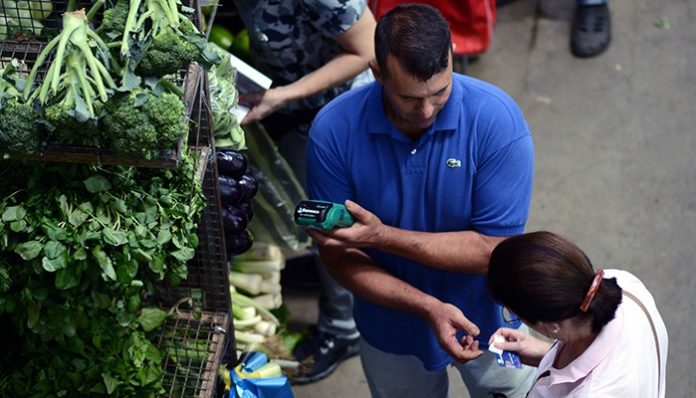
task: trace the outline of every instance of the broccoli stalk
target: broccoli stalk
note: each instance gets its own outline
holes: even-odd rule
[[[138,16],[138,12],[142,6],[143,0],[130,0],[129,10],[123,31],[121,46],[121,56],[130,56],[130,43],[131,35],[136,32],[140,32],[139,40],[143,40],[145,36],[157,36],[161,30],[167,27],[178,28],[179,22],[179,14],[176,0],[144,0],[144,11]],[[144,29],[145,25],[149,19],[153,25],[148,29]]]
[[[128,67],[124,69],[124,86],[127,86],[128,74],[132,71],[141,76],[158,78],[175,73],[191,62],[197,61],[206,66],[220,61],[220,57],[209,49],[207,39],[196,27],[188,17],[179,11],[179,0],[119,0],[129,2],[129,8],[120,40],[120,53]],[[123,19],[123,11],[114,12],[114,17],[110,15],[106,22],[108,26],[112,26],[111,19]],[[112,29],[111,33],[105,32],[111,37],[116,37]],[[123,7],[117,3],[114,9]]]
[[[95,118],[94,103],[95,97],[105,103],[109,96],[108,90],[117,88],[108,68],[115,67],[115,63],[102,39],[89,27],[84,9],[71,12],[66,12],[63,17],[63,28],[60,34],[50,41],[39,55],[27,80],[24,92],[24,97],[30,100],[37,99],[41,105],[62,101],[65,105],[84,104],[87,114],[82,114],[83,109],[75,108],[82,119]],[[33,86],[39,71],[48,57],[55,49],[55,54],[52,62],[41,85],[36,90]],[[94,49],[90,46],[90,42],[94,44]]]

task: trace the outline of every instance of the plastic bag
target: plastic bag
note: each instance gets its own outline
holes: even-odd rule
[[[274,142],[260,123],[254,123],[244,126],[246,133],[247,154],[249,161],[249,170],[256,181],[259,189],[253,200],[254,216],[249,227],[256,241],[270,242],[293,251],[300,251],[310,246],[310,238],[302,229],[297,227],[294,222],[294,212],[296,204],[307,198],[305,192],[291,168],[278,150]]]
[[[226,390],[228,398],[295,398],[287,378],[281,374],[279,365],[269,362],[267,355],[259,352],[249,352],[242,359],[240,364],[232,370],[222,375],[225,380]],[[273,369],[271,372],[267,372],[269,367]]]

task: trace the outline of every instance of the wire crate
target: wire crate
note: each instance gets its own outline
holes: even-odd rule
[[[164,377],[163,381],[165,392],[162,396],[182,398],[203,398],[212,397],[215,392],[218,368],[226,347],[226,337],[230,323],[230,317],[225,314],[204,312],[199,315],[188,312],[178,313],[176,318],[167,322],[157,344],[164,354]]]
[[[75,1],[72,7],[69,0],[6,0],[0,3],[0,41],[13,40],[47,42],[53,37],[60,33],[63,23],[63,15],[71,6],[73,10],[84,8],[87,13],[96,1]],[[195,11],[191,16],[194,23],[200,30],[202,17],[196,0],[191,0],[184,3]],[[105,8],[110,8],[117,0],[108,0],[97,12],[92,22],[98,27]]]
[[[62,14],[67,10],[68,4],[68,0],[54,0],[14,1],[8,1],[0,2],[0,12],[3,16],[0,19],[0,40],[28,39],[43,40],[56,35],[62,27]],[[88,8],[92,5],[88,3],[77,3],[78,6]]]
[[[56,162],[64,162],[88,164],[126,165],[142,167],[174,168],[178,165],[179,159],[185,143],[183,136],[176,147],[162,152],[160,156],[150,160],[139,157],[114,154],[110,150],[92,147],[69,145],[52,142],[47,143],[42,152],[34,154],[18,154],[12,153],[6,154],[9,158]],[[34,63],[44,47],[44,43],[34,42],[0,41],[0,68],[14,59],[21,61],[23,65],[19,72],[28,75]],[[189,119],[194,105],[194,101],[203,73],[197,64],[191,63],[187,69],[179,72],[174,80],[175,85],[182,89],[187,115]],[[40,70],[37,75],[37,84],[44,80],[45,70]],[[50,55],[45,65],[50,65],[52,61]]]
[[[199,224],[199,244],[195,257],[188,263],[188,277],[178,286],[163,286],[158,293],[158,299],[164,307],[171,307],[183,298],[190,298],[194,308],[206,311],[222,313],[230,313],[230,302],[227,259],[225,251],[223,230],[220,211],[220,202],[217,181],[217,169],[212,147],[205,145],[192,146],[192,148],[206,148],[208,155],[205,160],[205,169],[202,180],[202,187],[207,204]],[[203,104],[207,99],[207,90],[201,90],[194,103],[191,118],[194,123],[189,137],[208,137],[212,136],[210,115]]]
[[[229,272],[224,243],[217,178],[217,168],[212,146],[203,145],[191,148],[200,152],[199,163],[203,169],[202,186],[207,202],[202,218],[199,222],[199,244],[195,256],[188,264],[188,277],[177,286],[159,286],[155,302],[161,308],[182,307],[175,319],[169,321],[163,329],[158,345],[165,353],[165,383],[166,397],[212,397],[217,380],[217,369],[223,362],[223,357],[228,354],[234,362],[235,351],[230,311],[231,306],[228,277]],[[203,141],[212,138],[211,116],[205,105],[208,101],[208,92],[204,84],[197,92],[191,116],[194,125],[188,139]]]

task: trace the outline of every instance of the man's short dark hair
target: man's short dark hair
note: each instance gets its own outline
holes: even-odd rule
[[[425,82],[434,75],[443,71],[447,68],[452,45],[449,27],[447,22],[439,11],[431,6],[423,4],[403,4],[395,7],[381,17],[377,26],[375,34],[375,45],[376,59],[383,76],[388,76],[388,70],[386,64],[388,55],[395,57],[408,73]]]

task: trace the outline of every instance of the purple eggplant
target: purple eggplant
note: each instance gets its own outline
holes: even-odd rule
[[[236,235],[226,235],[225,239],[227,254],[228,258],[241,254],[245,252],[250,249],[253,244],[253,237],[249,230],[245,230],[241,233]]]
[[[218,172],[221,175],[233,178],[233,179],[238,180],[246,173],[248,166],[247,160],[242,153],[230,150],[217,150],[216,157],[217,158]]]
[[[243,211],[244,211],[247,216],[247,220],[248,219],[250,223],[252,219],[254,214],[253,206],[251,202],[252,201],[241,201],[234,206],[238,208]]]
[[[245,174],[238,180],[238,184],[241,190],[241,199],[239,199],[243,201],[250,200],[257,194],[258,190],[258,185],[254,177],[249,174]]]
[[[223,206],[226,206],[238,203],[242,198],[242,188],[237,180],[229,177],[220,175],[218,178],[218,182],[220,190],[220,196]]]
[[[225,228],[225,235],[237,235],[244,231],[247,227],[249,221],[247,216],[245,212],[237,207],[232,206],[223,207],[221,214],[224,230]]]

